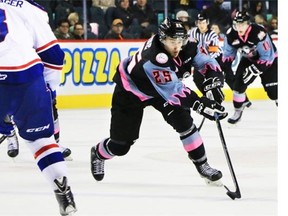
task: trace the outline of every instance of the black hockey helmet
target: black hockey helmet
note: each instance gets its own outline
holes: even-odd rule
[[[198,12],[197,19],[197,20],[201,21],[205,20],[209,21],[208,18],[207,14],[204,12],[200,12],[199,14]]]
[[[164,40],[166,37],[170,37],[176,39],[182,39],[184,40],[188,38],[187,31],[184,26],[182,21],[180,20],[166,18],[163,21],[160,25],[158,31],[160,40]]]
[[[206,22],[209,26],[209,19],[206,13],[202,11],[203,12],[198,13],[197,18],[195,21],[195,25],[197,26],[198,22],[201,21],[207,20],[206,21]]]
[[[248,12],[244,11],[243,12],[241,11],[237,11],[235,17],[233,19],[234,22],[237,23],[241,23],[246,21],[250,21],[250,16]]]

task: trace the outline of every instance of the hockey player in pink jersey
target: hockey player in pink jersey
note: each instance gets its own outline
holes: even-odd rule
[[[187,32],[181,20],[171,20],[166,18],[159,27],[159,33],[147,40],[136,54],[121,61],[113,79],[116,84],[113,95],[111,112],[110,137],[104,139],[97,144],[92,146],[91,151],[91,171],[92,175],[96,181],[101,181],[104,177],[104,162],[116,156],[123,156],[127,154],[132,146],[139,137],[139,133],[145,107],[152,106],[161,113],[165,121],[178,133],[183,146],[189,158],[195,166],[200,176],[213,185],[222,178],[222,172],[210,166],[206,154],[202,138],[191,116],[190,109],[191,109],[211,120],[215,120],[216,113],[220,119],[224,119],[227,115],[225,108],[215,101],[204,97],[199,97],[195,92],[184,85],[177,73],[185,74],[185,69],[182,65],[190,62],[187,67],[191,69],[192,65],[196,67],[208,77],[210,75],[211,80],[219,80],[218,84],[208,88],[219,98],[222,94],[221,89],[222,84],[220,78],[224,75],[218,70],[219,66],[218,63],[208,55],[197,51],[197,42],[187,42]],[[189,56],[182,57],[182,52],[189,52]]]

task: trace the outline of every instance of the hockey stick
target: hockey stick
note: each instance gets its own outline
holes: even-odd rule
[[[198,131],[200,131],[204,123],[205,119],[205,118],[204,116],[198,128]]]
[[[234,200],[236,198],[240,199],[241,197],[240,189],[238,184],[234,170],[232,164],[229,154],[228,150],[224,137],[222,129],[220,122],[219,117],[217,113],[215,113],[215,118],[217,127],[221,141],[224,152],[229,168],[236,190],[235,192],[230,191],[227,186],[224,185],[225,189],[226,187],[227,192],[226,194],[232,199]]]
[[[3,134],[1,138],[0,136],[0,144],[8,137],[4,135]]]

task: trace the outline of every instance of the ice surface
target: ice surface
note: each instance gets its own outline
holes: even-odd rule
[[[249,216],[278,215],[277,208],[278,201],[277,190],[277,108],[272,101],[253,101],[252,107],[245,110],[241,121],[236,125],[230,125],[226,119],[221,122],[229,152],[242,194],[242,198],[234,201],[227,196],[225,188],[207,186],[200,177],[192,163],[188,159],[177,134],[162,118],[161,114],[151,108],[145,110],[140,137],[126,156],[114,158],[106,163],[104,181],[96,182],[90,173],[90,147],[109,135],[110,115],[109,109],[72,110],[60,110],[61,143],[72,150],[73,161],[68,161],[69,175],[69,182],[73,191],[78,210],[77,215],[113,216],[190,215],[227,215],[231,216],[238,215]],[[7,146],[5,142],[0,145],[0,215],[30,215],[58,215],[58,206],[52,190],[38,169],[30,152],[22,141],[19,156],[13,160],[6,155]],[[201,131],[208,157],[211,166],[220,169],[223,173],[223,182],[231,191],[235,190],[224,154],[215,122],[206,120]],[[224,104],[230,116],[234,114],[231,102],[225,102]],[[203,118],[199,115],[192,112],[196,124],[200,123]]]

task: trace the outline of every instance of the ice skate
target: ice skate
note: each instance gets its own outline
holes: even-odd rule
[[[57,185],[58,189],[54,191],[55,193],[56,198],[58,202],[61,216],[68,216],[75,215],[73,214],[77,211],[76,207],[71,189],[67,184],[67,178],[65,177],[64,176],[61,180],[57,179],[54,180],[55,184]]]
[[[228,123],[235,124],[241,119],[243,111],[244,111],[245,107],[249,108],[252,104],[250,101],[245,101],[247,102],[244,102],[240,108],[235,108],[235,110],[234,115],[230,118],[228,118]]]
[[[100,181],[104,178],[104,160],[103,160],[99,158],[97,153],[96,146],[93,146],[91,149],[91,172],[95,180]]]
[[[222,174],[221,171],[218,170],[210,167],[210,166],[206,161],[205,163],[200,165],[196,165],[197,170],[202,178],[204,178],[207,185],[216,186],[223,186],[223,184],[221,180],[220,179],[222,178]]]
[[[13,158],[17,156],[19,153],[19,143],[18,138],[14,129],[11,134],[6,138],[8,143],[7,149],[7,153],[9,157]]]

